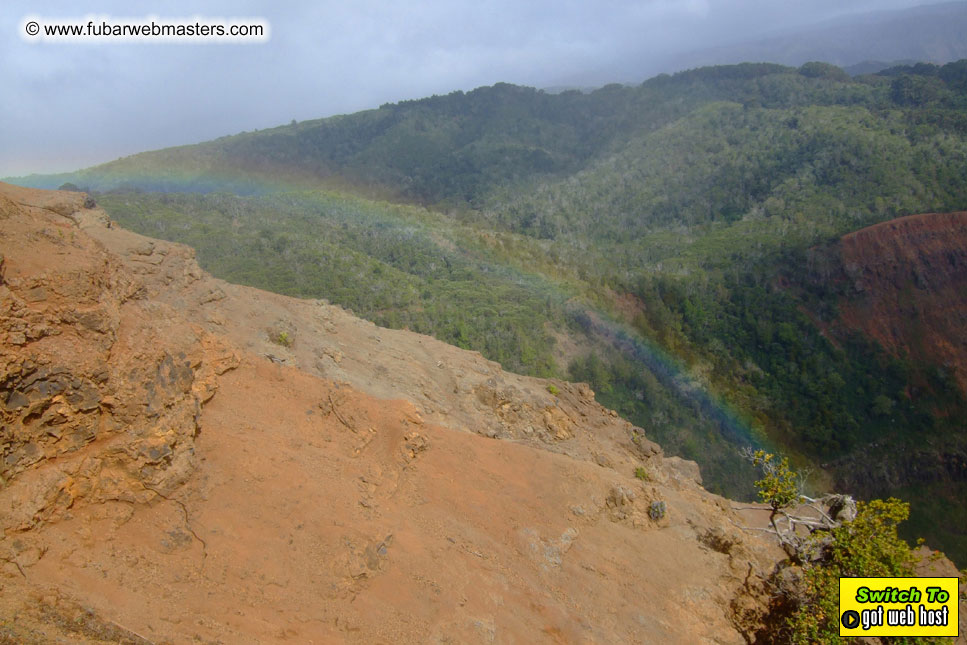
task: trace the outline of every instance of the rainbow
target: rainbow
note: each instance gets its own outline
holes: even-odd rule
[[[82,188],[90,187],[94,191],[129,188],[152,192],[204,193],[228,192],[243,196],[266,196],[272,194],[311,192],[316,194],[335,193],[342,199],[364,202],[391,200],[398,204],[400,197],[388,195],[370,187],[354,186],[335,176],[321,177],[301,169],[266,163],[256,168],[205,162],[205,155],[191,157],[189,162],[178,153],[179,147],[136,155],[74,173],[21,178],[12,182],[39,188],[55,188],[68,181]],[[687,363],[613,315],[605,307],[578,300],[575,287],[538,272],[485,259],[494,270],[517,282],[542,291],[588,315],[593,333],[636,363],[647,367],[662,385],[695,407],[717,427],[723,440],[736,448],[767,448],[771,443],[765,433],[754,428],[744,415],[690,373]],[[400,211],[393,208],[392,213],[398,218]],[[407,226],[417,223],[408,217]]]

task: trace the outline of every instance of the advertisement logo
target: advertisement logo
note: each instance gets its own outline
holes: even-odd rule
[[[898,636],[927,636],[956,637],[958,633],[958,578],[840,578],[840,636]]]

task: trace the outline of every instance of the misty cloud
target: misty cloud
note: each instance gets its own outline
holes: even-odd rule
[[[264,2],[166,2],[135,14],[129,2],[91,2],[79,11],[76,3],[37,4],[14,0],[0,8],[0,73],[4,86],[0,98],[0,176],[74,169],[148,149],[195,142],[247,130],[375,107],[386,102],[473,88],[501,81],[545,87],[566,84],[602,84],[613,81],[640,81],[662,70],[661,62],[676,53],[739,41],[837,16],[844,11],[844,2],[823,0],[801,3],[790,0],[664,0],[590,3],[571,0],[522,3],[439,0],[417,3],[400,3],[364,0],[355,3],[305,2],[295,6]],[[271,23],[271,40],[265,44],[35,44],[24,42],[18,32],[23,16],[77,18],[90,13],[129,18],[151,14],[175,18],[190,16],[262,17]],[[910,7],[921,3],[914,0],[859,0],[848,4],[849,12]]]

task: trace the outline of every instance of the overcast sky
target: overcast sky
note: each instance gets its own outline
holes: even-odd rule
[[[414,2],[363,0],[348,2],[167,1],[154,3],[86,0],[59,3],[4,0],[0,9],[0,176],[73,170],[145,150],[206,140],[237,132],[376,107],[382,103],[470,89],[500,81],[544,87],[569,84],[609,69],[629,69],[628,60],[641,60],[640,78],[601,78],[600,82],[642,80],[654,73],[654,61],[674,53],[763,36],[780,29],[816,22],[849,12],[904,8],[928,3],[921,0],[605,0],[599,2],[450,0]],[[120,17],[259,17],[271,24],[271,38],[264,44],[62,44],[25,42],[20,33],[25,16],[78,19],[91,13]]]

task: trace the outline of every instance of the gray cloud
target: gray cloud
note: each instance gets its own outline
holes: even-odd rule
[[[593,82],[644,80],[663,57],[692,49],[728,43],[836,16],[844,11],[842,0],[656,0],[588,2],[569,0],[531,2],[443,0],[409,3],[383,1],[278,3],[260,2],[165,2],[151,12],[165,17],[206,16],[259,16],[269,21],[273,31],[269,43],[253,45],[185,44],[33,44],[24,42],[18,32],[24,15],[77,18],[88,13],[138,17],[130,2],[90,2],[78,11],[78,3],[31,3],[8,0],[0,11],[0,115],[0,176],[74,169],[148,149],[194,142],[247,130],[374,107],[382,103],[505,81],[545,87],[589,78]],[[847,4],[852,12],[920,5],[919,0],[855,0]]]

